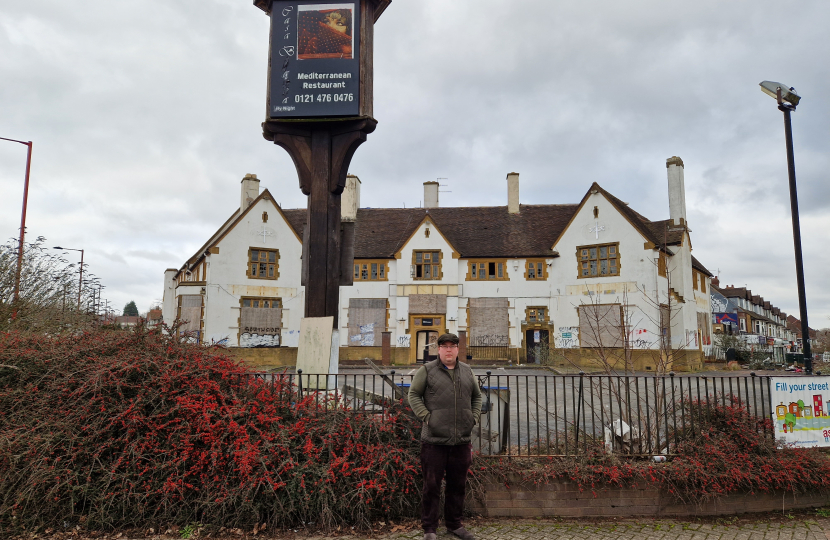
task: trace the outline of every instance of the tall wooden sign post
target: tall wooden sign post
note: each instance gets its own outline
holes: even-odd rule
[[[271,16],[271,30],[266,121],[262,124],[263,136],[286,150],[296,166],[301,191],[308,196],[308,211],[303,243],[303,283],[306,287],[305,317],[332,317],[335,331],[338,324],[339,286],[352,284],[353,230],[341,228],[341,199],[351,158],[378,123],[373,116],[373,25],[392,0],[254,0],[254,4]]]

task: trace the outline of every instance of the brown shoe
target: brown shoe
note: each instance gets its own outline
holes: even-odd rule
[[[462,540],[475,540],[475,536],[471,532],[467,531],[463,526],[455,530],[449,531],[449,532]]]
[[[432,532],[429,532],[424,534],[424,540],[436,540],[436,533]]]

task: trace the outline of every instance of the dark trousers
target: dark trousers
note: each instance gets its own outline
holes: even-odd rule
[[[472,460],[471,452],[472,448],[470,444],[455,445],[435,445],[422,442],[421,453],[422,472],[424,480],[422,500],[422,524],[425,532],[437,532],[439,514],[440,494],[442,479],[446,478],[444,517],[445,524],[450,531],[461,528],[466,484],[466,476]]]

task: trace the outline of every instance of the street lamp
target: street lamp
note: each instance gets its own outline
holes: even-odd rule
[[[84,251],[83,249],[65,248],[57,246],[52,249],[80,251],[81,255],[80,268],[79,284],[78,297],[78,310],[80,311],[81,292],[83,280],[83,267]]]
[[[19,289],[21,276],[25,230],[29,181],[32,150],[33,143],[30,141],[26,142],[17,140],[0,137],[0,140],[14,142],[28,146],[26,171],[25,176],[21,220],[17,266],[15,276],[13,295],[13,304],[16,305],[19,297]],[[16,318],[17,312],[15,307],[12,318]]]
[[[763,92],[776,98],[779,110],[783,111],[784,117],[785,135],[788,165],[789,184],[793,233],[799,302],[802,331],[803,352],[805,365],[805,373],[812,374],[812,356],[811,352],[804,280],[803,262],[801,240],[794,159],[791,122],[791,112],[795,110],[801,98],[792,87],[772,81],[764,81],[759,84]]]

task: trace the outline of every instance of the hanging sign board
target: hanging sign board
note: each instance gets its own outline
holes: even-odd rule
[[[830,447],[830,377],[771,377],[770,382],[770,391],[772,402],[772,419],[775,424],[775,438],[798,447]]]
[[[359,115],[360,79],[360,0],[350,2],[303,0],[274,0],[271,9],[271,52],[269,90],[269,118],[298,118],[355,116]]]

